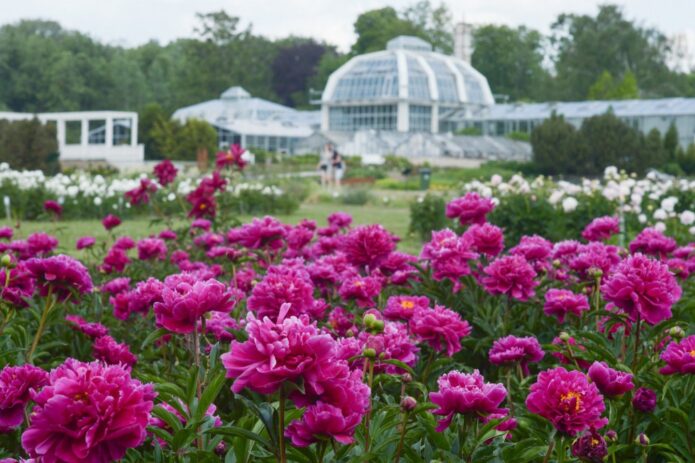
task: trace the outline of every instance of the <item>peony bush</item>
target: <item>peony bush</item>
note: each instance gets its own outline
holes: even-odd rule
[[[495,219],[506,198],[475,191],[453,200],[445,210],[447,226],[433,231],[417,256],[398,250],[399,238],[380,225],[354,225],[350,215],[336,211],[321,224],[307,219],[291,226],[267,215],[239,225],[223,204],[224,194],[238,182],[244,163],[238,147],[217,157],[215,172],[201,179],[183,200],[188,224],[174,229],[163,224],[139,240],[119,233],[122,218],[112,212],[102,218],[109,237],[104,241],[80,238],[81,259],[55,253],[57,240],[44,232],[13,241],[13,229],[0,229],[0,421],[0,462],[361,462],[511,462],[694,461],[695,345],[694,300],[695,245],[682,230],[672,234],[659,225],[626,231],[624,209],[588,218],[579,234],[561,239],[534,234],[518,236]],[[175,166],[164,162],[155,167],[154,178],[143,178],[121,194],[135,208],[148,208],[160,187],[179,183]],[[65,212],[58,201],[45,207],[55,217]]]

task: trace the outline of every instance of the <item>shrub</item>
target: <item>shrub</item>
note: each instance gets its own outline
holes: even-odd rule
[[[442,196],[431,194],[426,194],[425,196],[411,203],[410,208],[410,218],[409,233],[415,234],[423,241],[430,239],[432,231],[441,229],[446,227],[448,223],[445,214],[446,201]]]

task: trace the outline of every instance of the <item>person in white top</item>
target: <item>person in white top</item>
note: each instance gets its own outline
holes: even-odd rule
[[[320,181],[323,188],[327,187],[330,181],[331,174],[330,173],[330,168],[332,156],[332,149],[330,144],[326,143],[323,148],[319,156],[319,162],[317,167],[319,171],[320,175]]]

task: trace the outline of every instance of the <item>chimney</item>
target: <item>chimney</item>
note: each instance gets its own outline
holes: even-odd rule
[[[454,34],[454,56],[470,64],[473,51],[473,24],[467,23],[463,20],[455,25]]]

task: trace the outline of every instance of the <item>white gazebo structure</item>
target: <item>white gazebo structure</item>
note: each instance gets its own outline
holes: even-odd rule
[[[83,112],[27,113],[0,112],[0,119],[15,120],[27,120],[36,117],[44,124],[55,125],[61,162],[106,162],[120,168],[133,167],[144,164],[144,145],[137,143],[138,131],[138,114],[134,112],[112,111],[87,111]]]

